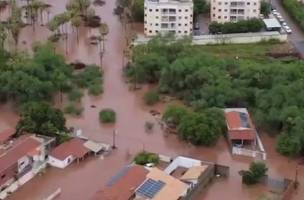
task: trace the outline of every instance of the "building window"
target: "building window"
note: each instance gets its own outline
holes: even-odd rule
[[[213,13],[213,17],[216,17],[215,13],[214,15]]]
[[[227,12],[229,10],[225,9],[224,12]]]
[[[253,9],[254,14],[256,11],[256,9]]]
[[[181,15],[179,18],[180,19],[182,19]]]
[[[181,31],[178,31],[178,33],[181,33]]]
[[[225,2],[225,5],[228,5],[228,2]]]
[[[256,5],[256,3],[253,4]]]
[[[154,10],[157,12],[160,10],[158,9]]]
[[[152,33],[151,29],[149,32],[150,33]]]
[[[178,25],[179,26],[181,26],[180,22]]]
[[[152,12],[152,9],[149,9],[149,12]]]
[[[221,19],[221,16],[218,16],[218,19]]]
[[[221,12],[221,9],[218,9],[218,12]]]
[[[160,31],[157,30],[154,32],[158,33]]]
[[[187,15],[185,18],[186,19],[188,19]]]
[[[213,7],[213,10],[216,10],[216,7]]]
[[[185,25],[186,26],[188,26],[187,22]]]
[[[160,24],[156,23],[155,26],[158,26]]]
[[[144,21],[144,24],[148,23],[146,22],[148,21]]]
[[[184,31],[185,34],[189,33],[187,32],[189,31]]]
[[[185,9],[185,12],[188,12],[188,9]]]
[[[247,5],[250,5],[250,2],[247,2]]]
[[[148,28],[144,28],[145,32],[147,29]]]
[[[145,14],[145,17],[147,17],[147,14]]]
[[[148,7],[143,8],[146,10],[147,8]]]
[[[224,16],[224,19],[227,19],[227,16]]]
[[[218,2],[218,5],[221,5],[222,3],[223,2]]]
[[[156,16],[156,20],[157,19],[160,17]]]

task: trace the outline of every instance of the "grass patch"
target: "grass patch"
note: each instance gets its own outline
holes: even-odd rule
[[[99,118],[101,123],[112,123],[116,122],[116,114],[114,110],[109,108],[108,108],[101,110],[99,114]]]

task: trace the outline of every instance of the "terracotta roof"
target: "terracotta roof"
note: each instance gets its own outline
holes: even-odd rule
[[[169,175],[168,175],[163,171],[157,168],[152,168],[148,175],[146,177],[156,181],[161,181],[165,183],[165,184],[162,188],[152,199],[155,200],[178,200],[181,196],[185,194],[188,188],[188,185],[173,177]]]
[[[229,135],[229,138],[233,140],[254,140],[256,139],[256,135],[255,130],[251,130],[251,129],[249,130],[232,130],[228,131]]]
[[[3,152],[0,156],[0,173],[5,170],[12,166],[18,162],[18,160],[32,152],[38,147],[42,144],[41,143],[31,135],[23,135],[16,139],[10,148]]]
[[[70,140],[61,144],[55,148],[54,148],[50,154],[50,156],[60,160],[64,160],[71,155],[76,157],[77,158],[81,158],[89,152],[91,151],[85,147],[84,144],[86,141],[79,138],[74,138]]]
[[[228,126],[229,129],[237,129],[241,127],[242,127],[241,119],[240,118],[240,113],[236,111],[230,111],[232,112],[227,112],[225,113],[226,119]]]
[[[16,131],[14,130],[16,129],[6,129],[0,132],[0,144],[5,142],[14,135]]]
[[[198,179],[201,175],[201,174],[205,172],[205,171],[208,167],[208,165],[204,165],[200,166],[194,166],[188,169],[184,175],[179,179],[184,180],[191,180]]]
[[[112,184],[107,186],[102,190],[96,193],[92,199],[90,200],[128,200],[134,193],[136,188],[143,183],[149,171],[143,167],[141,166],[135,165],[130,167],[125,172],[122,176],[121,176]]]

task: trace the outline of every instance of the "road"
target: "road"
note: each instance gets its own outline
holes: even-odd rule
[[[292,30],[292,35],[291,33],[288,37],[289,40],[295,47],[299,52],[301,55],[303,59],[304,57],[304,33],[297,24],[289,15],[285,9],[284,10],[282,3],[281,5],[282,0],[271,0],[271,3],[282,16],[285,20],[287,24]]]

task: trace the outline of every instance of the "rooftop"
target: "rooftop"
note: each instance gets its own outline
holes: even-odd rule
[[[33,135],[23,135],[21,136],[15,140],[11,147],[10,147],[5,151],[2,152],[0,156],[0,172],[4,171],[18,162],[18,160],[27,155],[31,155],[41,144]]]
[[[205,171],[208,167],[208,165],[203,165],[201,166],[194,166],[188,169],[186,172],[180,179],[184,181],[189,180],[194,180],[198,179],[201,175],[201,174],[205,172]]]
[[[157,168],[152,168],[150,172],[147,175],[147,180],[153,180],[157,183],[160,183],[159,186],[151,199],[156,200],[165,200],[163,199],[170,200],[177,200],[182,196],[186,194],[188,187],[188,185],[175,178],[171,176],[166,174],[165,172],[160,170]],[[138,188],[136,194],[137,193],[139,188]]]
[[[71,155],[76,157],[77,158],[81,158],[89,152],[90,150],[84,146],[84,144],[86,141],[79,138],[74,138],[70,140],[61,144],[54,149],[53,150],[49,155],[60,160],[64,160]]]
[[[0,144],[3,143],[4,143],[8,140],[16,133],[15,129],[9,129],[11,128],[7,129],[6,129],[0,132]]]
[[[119,173],[110,180],[103,190],[97,192],[91,200],[124,200],[128,199],[133,196],[134,193],[136,188],[146,179],[146,175],[147,175],[149,171],[143,167],[138,165],[131,165],[124,167]]]

